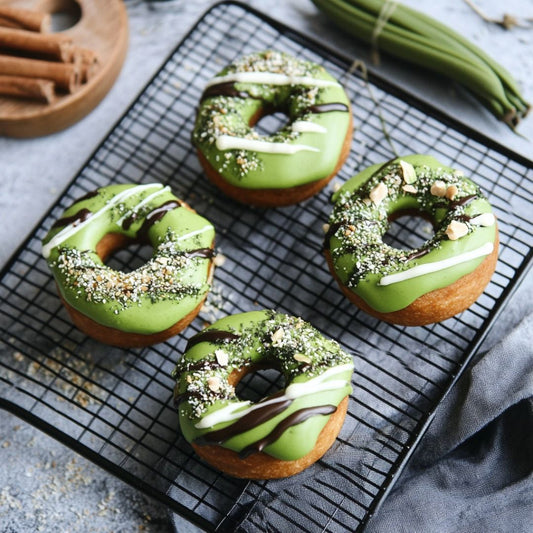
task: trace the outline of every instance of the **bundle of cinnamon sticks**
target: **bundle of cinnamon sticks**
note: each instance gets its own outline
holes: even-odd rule
[[[94,76],[99,66],[98,55],[92,50],[76,46],[70,37],[60,34],[48,33],[50,26],[50,14],[18,8],[0,6],[0,95],[13,97],[28,98],[48,104],[54,101],[58,93],[72,93]]]

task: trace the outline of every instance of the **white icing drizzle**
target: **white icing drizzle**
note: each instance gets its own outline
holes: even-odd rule
[[[241,138],[228,135],[222,135],[216,138],[216,145],[218,149],[222,151],[225,150],[237,149],[264,153],[279,154],[293,154],[300,151],[306,151],[319,152],[319,149],[308,145],[280,143]]]
[[[323,133],[323,134],[327,133],[327,128],[324,127],[316,123],[309,121],[294,121],[291,127],[292,131],[297,132],[303,133],[307,132],[316,133]]]
[[[251,405],[249,401],[232,403],[203,417],[199,422],[195,424],[195,428],[200,429],[209,428],[221,423],[238,419],[260,408],[273,404],[296,399],[300,397],[324,391],[333,390],[345,387],[350,384],[345,380],[333,380],[327,381],[329,377],[353,369],[352,363],[348,363],[330,368],[321,374],[305,382],[291,384],[285,390],[284,394],[280,396]],[[245,406],[249,406],[248,408],[235,412]]]
[[[494,244],[489,242],[474,250],[452,257],[435,262],[418,265],[405,271],[392,274],[382,277],[378,284],[384,286],[414,278],[423,275],[440,271],[465,262],[491,254],[494,248]]]
[[[142,201],[127,212],[117,221],[117,225],[122,225],[122,222],[129,216],[133,214],[138,212],[143,206],[147,204],[159,195],[171,190],[169,186],[166,186],[161,189],[149,195]]]
[[[87,219],[80,223],[75,222],[67,225],[60,231],[47,243],[42,248],[42,254],[44,258],[48,258],[52,249],[56,247],[85,227],[98,217],[116,205],[124,201],[129,197],[139,193],[146,189],[155,187],[162,188],[163,186],[157,183],[151,183],[153,184],[139,185],[125,190],[119,193],[108,201],[101,209],[95,212]]]
[[[495,222],[495,216],[491,213],[483,213],[475,217],[471,218],[469,222],[474,225],[488,227],[488,226],[492,226]]]
[[[199,234],[201,234],[209,230],[213,229],[213,225],[209,224],[197,230],[191,232],[187,234],[181,236],[177,238],[174,242],[178,242],[182,240],[187,240],[185,239],[191,238]]]
[[[278,73],[262,72],[237,72],[234,73],[216,77],[207,82],[206,88],[215,85],[232,82],[239,83],[249,83],[273,85],[300,85],[320,87],[340,86],[338,82],[334,81],[315,78],[308,76],[292,76]]]

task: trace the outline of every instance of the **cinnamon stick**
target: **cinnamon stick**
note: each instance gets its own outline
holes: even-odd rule
[[[78,61],[80,64],[80,78],[81,83],[85,83],[94,77],[99,68],[99,59],[98,55],[94,51],[90,49],[80,48],[74,48],[74,62]]]
[[[0,16],[0,26],[3,27],[21,29],[21,26],[15,22],[9,19],[3,18],[5,17]]]
[[[31,99],[43,102],[49,104],[53,102],[55,98],[54,87],[54,82],[49,80],[42,79],[13,76],[0,75],[0,95]]]
[[[4,6],[0,6],[0,25],[5,26],[18,28],[38,32],[45,32],[49,31],[51,23],[51,18],[49,14],[25,9]]]
[[[55,34],[43,34],[25,30],[6,28],[0,27],[0,49],[9,50],[9,51],[30,53],[34,56],[47,56],[50,58],[65,62],[69,62],[73,54],[73,47],[71,39],[61,35]]]
[[[63,63],[30,59],[0,55],[0,75],[18,76],[32,78],[42,78],[54,81],[57,87],[70,92],[75,91],[79,84],[79,70],[78,65],[71,63]]]

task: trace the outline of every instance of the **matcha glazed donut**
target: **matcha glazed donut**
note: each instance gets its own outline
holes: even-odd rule
[[[192,139],[197,148],[200,161],[209,179],[229,196],[243,203],[266,207],[294,204],[316,194],[338,171],[349,153],[353,128],[349,100],[342,86],[318,64],[297,59],[287,54],[274,51],[266,51],[245,56],[224,69],[208,83],[202,96]],[[288,123],[280,130],[272,135],[260,136],[253,126],[264,116],[280,110],[289,117]]]
[[[322,336],[317,330],[301,319],[269,311],[252,311],[223,318],[190,339],[185,352],[173,374],[176,379],[175,399],[179,406],[180,426],[186,439],[200,456],[217,468],[233,476],[252,479],[265,479],[287,477],[301,471],[319,459],[329,448],[337,437],[345,417],[350,392],[353,363],[350,355],[342,351],[337,343]],[[281,371],[285,379],[284,389],[256,403],[239,400],[234,388],[243,376],[262,368],[275,368]]]
[[[74,202],[55,223],[43,241],[43,253],[53,273],[62,300],[75,324],[88,335],[104,343],[127,347],[147,346],[164,340],[184,329],[197,315],[209,290],[212,271],[214,228],[210,223],[173,195],[169,188],[157,183],[139,185],[114,185],[101,188],[88,194]],[[103,264],[107,257],[116,250],[135,242],[151,244],[154,250],[152,258],[144,265],[128,274],[114,270]]]
[[[413,155],[395,159],[383,164],[370,167],[348,181],[333,197],[335,204],[325,235],[325,253],[330,269],[345,295],[360,308],[373,316],[392,323],[413,326],[439,322],[460,313],[474,303],[490,280],[496,266],[499,240],[496,220],[489,203],[477,185],[460,172],[444,166],[431,156]],[[403,250],[391,247],[382,241],[390,222],[403,214],[417,214],[432,222],[435,235],[416,250]]]

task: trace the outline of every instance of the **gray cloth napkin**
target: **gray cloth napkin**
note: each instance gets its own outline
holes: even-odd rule
[[[513,331],[469,368],[436,410],[434,419],[422,441],[391,492],[366,529],[366,533],[415,532],[524,532],[533,530],[533,314],[529,314]],[[313,504],[300,494],[307,475],[303,474],[277,482],[276,496],[260,493],[244,507],[232,530],[240,532],[287,531],[289,524],[276,509],[287,501],[298,501],[302,511],[310,517],[313,513]],[[172,519],[177,531],[194,531],[175,515]],[[334,531],[352,531],[354,524],[347,518],[344,526],[332,525]],[[315,468],[314,475],[325,479],[329,478],[327,469],[317,474]],[[344,458],[335,450],[337,464],[342,465]]]
[[[512,333],[469,368],[438,408],[434,419],[419,447],[395,487],[367,527],[366,533],[397,532],[524,532],[533,530],[533,314],[526,317]]]

